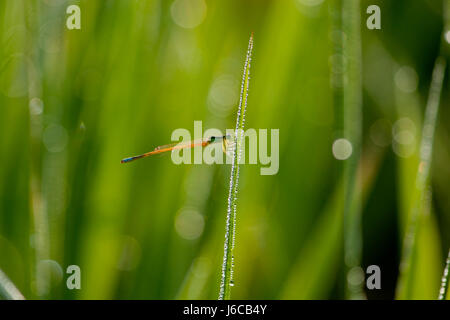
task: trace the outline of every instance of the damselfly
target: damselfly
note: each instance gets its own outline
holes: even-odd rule
[[[206,139],[195,140],[186,142],[182,142],[165,145],[159,146],[152,151],[139,155],[123,159],[120,163],[125,163],[129,162],[146,157],[167,152],[182,149],[197,147],[205,147],[213,143],[222,142],[222,148],[225,153],[229,154],[232,150],[233,143],[231,143],[233,139],[229,134],[224,136],[212,136]]]

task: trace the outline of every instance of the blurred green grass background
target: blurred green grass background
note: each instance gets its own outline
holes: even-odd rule
[[[340,206],[342,200],[341,165],[333,156],[331,146],[341,133],[337,131],[330,72],[339,72],[339,68],[332,68],[334,35],[331,28],[330,1],[312,0],[219,1],[203,0],[146,1],[117,0],[43,1],[3,0],[0,9],[0,267],[27,298],[86,299],[217,299],[219,287],[230,167],[226,165],[174,165],[168,157],[157,157],[122,166],[119,160],[169,142],[171,133],[175,128],[193,129],[193,120],[203,120],[203,128],[233,128],[244,59],[250,32],[255,34],[246,128],[280,128],[280,170],[276,176],[260,176],[260,165],[242,165],[240,180],[233,299],[317,299],[344,298]],[[382,267],[382,290],[366,291],[369,299],[394,299],[401,249],[417,168],[422,121],[433,65],[439,49],[443,25],[442,0],[362,0],[361,4],[363,64],[363,146],[360,166],[362,179],[363,269],[372,264]],[[432,171],[432,200],[419,237],[418,265],[414,271],[414,298],[436,299],[450,239],[450,125],[449,84],[446,80],[438,123]],[[366,8],[373,3],[381,6],[382,30],[366,29]],[[81,7],[81,30],[66,29],[66,7],[72,3]],[[81,290],[66,289],[66,267],[76,264],[81,268]]]

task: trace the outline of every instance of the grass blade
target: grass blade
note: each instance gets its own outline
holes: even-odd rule
[[[4,272],[0,269],[0,295],[9,300],[25,300],[24,296],[22,294],[17,288],[12,281],[8,278]]]
[[[241,86],[240,100],[237,113],[235,136],[235,141],[233,149],[229,191],[227,212],[223,262],[222,269],[222,275],[219,296],[219,300],[230,299],[230,292],[233,285],[233,277],[234,261],[233,252],[235,244],[236,220],[236,206],[238,191],[239,167],[245,120],[245,116],[247,105],[248,92],[250,76],[251,57],[253,46],[253,32],[250,38],[244,67],[244,71]]]
[[[438,300],[445,300],[447,296],[448,292],[448,288],[450,277],[450,249],[449,252],[447,259],[445,268],[443,274],[441,283],[441,287],[439,293]]]
[[[429,200],[427,195],[429,187],[430,171],[434,142],[434,138],[438,113],[439,109],[444,80],[446,65],[446,60],[442,54],[437,58],[434,66],[429,94],[426,108],[420,148],[420,159],[418,168],[416,178],[412,209],[410,218],[404,239],[402,256],[400,266],[400,270],[399,281],[397,289],[397,296],[402,299],[411,299],[413,290],[413,271],[415,268],[415,255],[418,231],[421,214],[424,210]],[[447,5],[446,12],[450,6]]]
[[[342,27],[347,39],[343,44],[343,54],[347,67],[344,74],[343,85],[343,127],[344,138],[350,142],[352,146],[352,155],[344,162],[344,222],[344,253],[346,276],[347,280],[347,273],[354,272],[360,268],[362,245],[361,214],[361,202],[356,191],[359,189],[357,177],[357,170],[361,152],[362,120],[362,74],[361,41],[360,0],[344,0],[342,3]],[[362,288],[363,282],[357,283],[351,283],[346,280],[346,296],[351,299],[358,299],[363,298]]]

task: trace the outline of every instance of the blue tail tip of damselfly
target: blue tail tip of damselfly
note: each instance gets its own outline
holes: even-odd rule
[[[134,157],[129,157],[127,158],[123,159],[122,158],[121,163],[126,163],[131,161],[134,160]]]

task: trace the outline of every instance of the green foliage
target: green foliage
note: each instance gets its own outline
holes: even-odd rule
[[[203,120],[203,128],[234,129],[242,69],[242,55],[251,30],[258,36],[252,67],[252,85],[246,122],[254,128],[280,129],[280,171],[274,176],[260,176],[260,165],[241,165],[239,176],[239,217],[233,255],[236,261],[232,299],[301,298],[349,298],[344,289],[344,250],[355,252],[363,271],[370,264],[381,265],[383,289],[364,292],[368,298],[394,299],[403,241],[417,199],[429,199],[420,216],[409,298],[436,299],[450,242],[449,168],[450,118],[448,80],[444,77],[438,117],[426,117],[425,106],[444,27],[442,1],[361,0],[359,10],[355,1],[192,1],[199,6],[184,11],[179,0],[108,0],[51,1],[3,0],[0,6],[0,268],[25,298],[88,299],[216,299],[221,280],[226,204],[230,179],[230,165],[174,165],[169,157],[151,157],[122,166],[119,159],[152,150],[155,146],[171,142],[171,132],[177,128],[193,129],[193,120]],[[433,123],[433,153],[423,197],[414,191],[420,158],[421,130],[426,123]],[[333,158],[332,143],[343,136],[353,142],[353,157],[343,162]],[[365,26],[366,8],[374,3],[381,7],[382,30],[368,30]],[[67,5],[75,3],[81,7],[81,30],[68,30],[65,25]],[[66,268],[73,263],[81,268],[82,290],[66,289]],[[330,14],[329,6],[338,7],[338,15]],[[342,240],[346,234],[349,245],[344,248]],[[448,45],[441,55],[448,58]],[[352,58],[346,63],[344,54]]]
[[[444,12],[444,28],[442,34],[440,56],[436,59],[432,75],[428,98],[426,108],[419,152],[419,160],[417,168],[416,180],[411,191],[411,212],[408,217],[407,225],[404,238],[403,250],[400,265],[400,271],[397,289],[397,297],[403,299],[410,299],[415,298],[414,289],[419,281],[419,269],[421,274],[425,268],[418,267],[425,261],[423,256],[419,255],[421,243],[418,241],[422,234],[427,232],[428,221],[432,208],[431,202],[430,171],[435,140],[435,136],[438,114],[441,102],[441,98],[444,85],[444,78],[447,65],[447,61],[445,55],[443,57],[444,49],[448,44],[445,38],[448,26],[445,20],[449,13],[445,10],[450,10],[449,1],[445,1]]]

